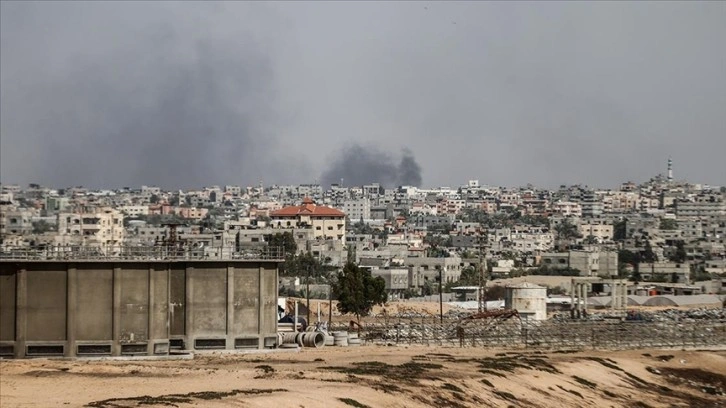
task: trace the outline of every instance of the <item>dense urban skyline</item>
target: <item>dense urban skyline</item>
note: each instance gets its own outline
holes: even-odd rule
[[[491,185],[523,185],[529,183],[545,187],[576,183],[608,188],[627,180],[641,181],[664,171],[667,157],[674,158],[676,178],[721,186],[726,174],[726,75],[724,3],[307,3],[150,3],[3,2],[0,24],[0,182],[7,183],[102,187],[157,185],[167,188],[187,188],[211,184],[287,184],[329,182],[343,178],[353,184],[381,181],[388,184],[458,185],[473,177]]]

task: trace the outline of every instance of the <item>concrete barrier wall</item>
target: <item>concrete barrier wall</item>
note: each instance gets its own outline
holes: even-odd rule
[[[16,301],[16,273],[10,271],[0,270],[0,344],[3,342],[14,342],[15,338],[15,319],[16,311],[15,307]],[[0,346],[0,355],[13,355],[12,350],[7,347],[3,348]]]
[[[2,261],[0,265],[0,356],[17,358],[38,356],[167,355],[170,348],[221,349],[260,348],[273,346],[276,335],[277,263],[273,261],[222,261],[122,262]]]

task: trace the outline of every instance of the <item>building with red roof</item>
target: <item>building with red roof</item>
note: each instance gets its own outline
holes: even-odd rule
[[[340,240],[344,245],[345,241],[346,219],[345,213],[337,209],[325,206],[319,206],[314,203],[312,199],[305,197],[300,205],[286,207],[270,213],[271,223],[272,228],[291,229],[301,229],[308,230],[314,239],[321,239],[326,240],[331,239]]]

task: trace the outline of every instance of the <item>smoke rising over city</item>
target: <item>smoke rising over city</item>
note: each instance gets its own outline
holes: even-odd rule
[[[483,184],[556,186],[577,183],[612,188],[627,180],[640,181],[664,172],[667,158],[673,156],[675,176],[717,185],[724,184],[726,140],[726,61],[724,57],[726,2],[562,2],[558,3],[490,2],[71,2],[0,2],[0,182],[60,186],[114,187],[148,185],[181,188],[230,183],[243,185],[309,183],[323,175],[321,182],[355,184],[359,180],[393,184],[459,185],[475,178]],[[349,172],[335,157],[348,157],[361,172]]]
[[[264,177],[284,179],[284,173],[295,168],[295,160],[276,153],[279,147],[271,125],[282,119],[275,110],[274,74],[265,44],[243,32],[236,36],[221,35],[213,30],[198,30],[195,24],[160,15],[169,10],[162,4],[151,5],[139,20],[128,9],[115,7],[111,4],[77,4],[66,7],[48,6],[69,19],[67,23],[49,23],[48,31],[69,32],[62,25],[78,24],[110,47],[88,49],[75,43],[79,38],[50,38],[34,31],[33,27],[3,18],[3,54],[2,107],[3,151],[24,152],[24,157],[3,156],[4,171],[24,181],[38,180],[59,186],[82,185],[97,187],[137,186],[145,184],[176,188],[259,180]],[[37,74],[29,81],[19,81],[21,68],[4,61],[22,53],[22,36],[39,41],[61,42],[68,54],[56,57],[64,62],[49,72],[41,66],[31,67]],[[3,13],[39,17],[40,9],[3,3]],[[201,5],[195,8],[200,19],[225,19],[215,5]],[[132,45],[125,40],[120,23],[128,23],[135,39]],[[91,20],[81,19],[76,14],[83,11],[93,16]],[[48,55],[35,55],[38,60],[45,60]]]
[[[360,186],[365,184],[378,183],[389,188],[403,185],[420,186],[422,181],[421,168],[410,150],[404,149],[399,160],[395,157],[373,146],[363,146],[359,144],[353,144],[343,148],[322,175],[321,180],[323,187],[341,183],[346,186]]]

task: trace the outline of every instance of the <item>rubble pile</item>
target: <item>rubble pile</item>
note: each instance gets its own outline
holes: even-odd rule
[[[625,311],[600,311],[586,315],[580,320],[599,321],[610,320],[610,319],[630,321],[661,322],[689,322],[701,320],[726,320],[726,309],[704,308],[684,309],[669,309],[653,311],[637,311],[633,310]],[[569,312],[559,312],[552,315],[552,320],[558,321],[571,320],[572,318]]]

